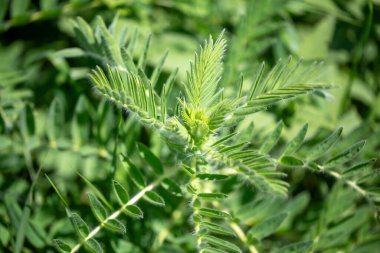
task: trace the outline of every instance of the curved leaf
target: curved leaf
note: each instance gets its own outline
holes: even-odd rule
[[[84,244],[85,247],[89,252],[94,253],[103,253],[103,250],[99,243],[94,239],[89,239],[91,240],[87,240]]]
[[[122,205],[126,204],[129,200],[129,195],[125,188],[118,182],[115,180],[113,180],[113,188],[118,200],[119,204]]]
[[[151,203],[156,205],[163,206],[165,205],[165,202],[163,198],[158,194],[152,191],[147,191],[144,196],[145,199]]]
[[[208,235],[205,235],[201,237],[203,242],[204,241],[205,241],[210,244],[227,250],[233,252],[240,253],[242,252],[239,247],[238,247],[234,244],[222,239],[220,239],[216,237]]]
[[[106,209],[105,208],[97,198],[92,193],[88,193],[88,198],[89,196],[91,210],[92,210],[96,218],[101,222],[102,222],[106,219],[107,219],[108,214]]]
[[[365,144],[365,141],[363,140],[353,145],[343,152],[327,161],[324,165],[325,168],[330,168],[335,166],[346,162],[354,158],[361,150]]]
[[[317,159],[327,152],[336,142],[339,138],[342,132],[343,128],[339,127],[341,128],[336,129],[332,134],[325,139],[319,143],[314,145],[308,152],[307,160],[313,161]]]
[[[200,208],[199,210],[199,214],[203,215],[201,216],[206,216],[208,217],[224,219],[225,218],[231,218],[231,215],[228,213],[223,211],[215,210],[217,209],[205,208]]]
[[[125,232],[126,234],[126,229],[122,222],[116,219],[110,219],[112,220],[108,220],[105,224],[105,227],[110,230],[124,234]]]
[[[142,219],[143,217],[143,212],[138,206],[134,205],[130,205],[126,207],[123,211],[125,214],[134,218],[137,218]]]
[[[199,198],[208,199],[217,200],[224,199],[228,197],[229,196],[223,193],[198,193],[197,196]]]
[[[89,228],[82,218],[77,214],[75,213],[71,213],[70,218],[73,224],[75,229],[81,238],[86,238],[89,233]]]
[[[63,253],[67,253],[71,252],[71,247],[67,244],[61,240],[57,239],[54,239],[54,241],[55,245],[59,252]]]

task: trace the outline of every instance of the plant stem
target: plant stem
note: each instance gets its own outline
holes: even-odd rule
[[[233,222],[230,222],[229,224],[231,228],[232,228],[239,238],[244,244],[248,246],[248,248],[249,252],[254,253],[259,253],[259,251],[252,245],[248,245],[248,241],[247,237],[244,232],[237,223]]]
[[[362,196],[367,199],[370,203],[372,203],[374,202],[370,199],[367,191],[358,185],[355,181],[349,180],[345,178],[339,173],[335,171],[330,170],[326,170],[323,166],[319,166],[320,171],[318,172],[323,172],[337,179],[337,180],[341,180],[351,188],[357,192]],[[308,169],[311,171],[315,172],[316,170],[308,166],[304,166],[303,168]],[[279,161],[277,160],[274,161],[278,164],[279,164]],[[283,166],[286,168],[290,168],[292,167]]]
[[[171,174],[162,177],[152,183],[144,188],[126,203],[104,220],[87,235],[87,237],[73,247],[70,252],[71,253],[77,252],[83,245],[84,244],[91,239],[104,227],[107,222],[113,219],[115,219],[129,206],[134,204],[142,198],[146,192],[153,190],[156,187],[166,178],[170,176]]]
[[[349,180],[344,179],[341,174],[338,173],[334,171],[325,171],[330,175],[334,177],[339,180],[342,180],[353,189],[362,195],[363,197],[368,198],[368,196],[367,192],[356,183],[356,182]]]
[[[200,223],[197,217],[194,220],[194,216],[197,216],[199,212],[198,207],[195,207],[194,204],[197,200],[197,196],[198,195],[194,194],[191,201],[193,210],[193,219],[195,232],[196,238],[197,236],[196,247],[198,249],[200,249],[201,244],[202,240],[201,239],[198,235],[199,235],[200,227]],[[197,181],[197,178],[193,175],[190,181],[190,185],[196,189],[197,190],[201,187]],[[192,164],[191,165],[197,173],[197,167],[196,158],[193,158],[192,160]]]

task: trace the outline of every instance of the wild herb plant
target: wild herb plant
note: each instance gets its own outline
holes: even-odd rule
[[[380,37],[377,21],[379,2],[356,0],[345,1],[219,0],[147,0],[143,1],[87,0],[52,1],[3,0],[0,6],[0,252],[57,252],[57,248],[64,252],[218,252],[348,252],[359,253],[378,252],[380,241],[377,211],[378,202],[379,164],[373,157],[379,158],[380,110],[378,48]],[[199,42],[210,34],[215,34],[201,45],[189,68],[188,62]],[[109,23],[118,11],[121,17],[107,26],[95,15],[100,15]],[[75,15],[84,18],[72,22]],[[326,62],[322,66],[314,60]],[[148,32],[154,34],[147,40]]]
[[[275,232],[288,216],[294,215],[286,209],[265,218],[246,232],[240,227],[239,212],[235,215],[229,208],[229,196],[235,194],[233,189],[225,190],[221,185],[232,178],[238,178],[241,184],[247,184],[264,194],[260,204],[273,201],[271,196],[287,197],[289,185],[286,179],[288,169],[306,169],[319,174],[324,173],[345,184],[375,206],[379,199],[378,193],[362,186],[374,173],[370,168],[375,164],[375,159],[350,163],[363,148],[365,141],[360,141],[339,152],[330,152],[339,140],[343,128],[336,130],[319,142],[311,144],[304,143],[308,127],[306,123],[292,139],[279,149],[278,144],[283,127],[281,120],[267,137],[259,143],[251,141],[252,135],[249,129],[237,131],[245,118],[279,103],[304,95],[315,94],[322,96],[333,86],[319,81],[321,65],[291,58],[281,60],[268,71],[264,63],[256,70],[252,83],[247,83],[242,79],[234,95],[226,96],[219,84],[223,74],[223,58],[227,45],[223,32],[214,40],[211,36],[197,51],[182,84],[182,93],[176,94],[176,105],[169,108],[167,99],[171,96],[173,84],[177,74],[177,69],[160,84],[160,76],[167,54],[163,55],[158,65],[148,74],[146,66],[151,37],[146,40],[137,62],[133,60],[135,44],[140,42],[137,32],[117,38],[117,17],[108,29],[102,19],[98,18],[94,30],[80,17],[74,22],[74,31],[82,49],[69,49],[61,53],[88,56],[97,59],[102,64],[91,71],[89,78],[97,93],[122,109],[140,124],[160,135],[168,149],[165,162],[142,143],[136,143],[141,157],[152,169],[155,177],[145,178],[145,171],[136,166],[133,156],[115,153],[114,164],[120,163],[127,168],[128,176],[134,184],[133,190],[114,179],[112,185],[119,207],[115,207],[102,195],[101,190],[85,180],[95,192],[88,194],[89,204],[98,224],[91,229],[80,215],[71,210],[53,182],[49,179],[67,209],[67,213],[79,237],[78,243],[72,247],[60,239],[54,240],[60,252],[76,252],[83,247],[92,252],[103,252],[102,246],[95,237],[105,228],[123,234],[129,229],[120,218],[123,214],[137,218],[146,218],[137,204],[143,198],[154,205],[165,206],[165,198],[154,191],[160,186],[189,202],[190,220],[193,228],[195,248],[200,252],[242,252],[242,248],[257,253],[262,240]],[[309,252],[318,247],[320,240],[314,239],[285,246],[275,252]],[[321,236],[320,229],[315,238]],[[336,230],[343,233],[341,228]]]

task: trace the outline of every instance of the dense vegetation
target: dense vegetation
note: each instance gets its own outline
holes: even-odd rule
[[[380,64],[379,60],[380,22],[380,2],[375,0],[233,0],[137,0],[133,1],[113,0],[5,0],[0,3],[0,252],[134,252],[198,252],[211,253],[234,252],[337,252],[380,253],[380,162]]]

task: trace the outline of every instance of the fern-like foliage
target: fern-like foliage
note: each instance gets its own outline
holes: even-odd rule
[[[194,164],[197,169],[195,170],[185,165],[182,166],[184,170],[190,177],[190,183],[186,186],[187,191],[191,194],[192,198],[191,204],[193,209],[193,219],[197,241],[197,249],[201,252],[213,252],[218,251],[237,252],[241,252],[238,246],[228,240],[220,239],[222,237],[228,238],[235,235],[234,231],[225,224],[232,219],[232,215],[228,211],[220,210],[212,205],[213,202],[226,200],[225,199],[229,196],[221,192],[217,192],[211,189],[206,189],[205,185],[210,182],[224,180],[229,176],[218,173],[209,173],[206,167]]]
[[[368,181],[380,170],[372,168],[376,161],[376,159],[371,159],[364,161],[357,161],[350,164],[350,162],[354,161],[365,145],[365,141],[363,140],[353,144],[349,147],[342,151],[332,153],[331,151],[338,142],[342,132],[342,128],[337,129],[324,139],[309,149],[307,153],[303,153],[301,147],[307,132],[307,124],[302,127],[298,133],[286,146],[280,156],[274,159],[280,168],[304,168],[319,173],[325,173],[345,183],[351,188],[372,203],[379,207],[379,195],[376,189],[366,189],[365,184]]]
[[[190,177],[185,187],[191,200],[192,215],[197,241],[197,247],[200,252],[242,252],[234,240],[226,239],[236,233],[243,243],[248,243],[248,239],[234,221],[233,216],[226,207],[227,195],[218,189],[218,181],[235,174],[254,185],[258,190],[275,195],[286,196],[288,184],[284,179],[286,175],[282,167],[295,167],[310,168],[317,171],[325,171],[336,178],[346,180],[347,184],[369,198],[379,198],[359,186],[357,182],[345,179],[360,169],[372,165],[372,161],[362,163],[340,173],[339,167],[359,152],[364,143],[355,144],[346,151],[321,163],[315,161],[332,146],[339,136],[340,132],[336,132],[329,138],[313,147],[306,158],[299,158],[294,156],[305,138],[307,126],[289,143],[280,157],[272,157],[270,152],[276,145],[280,137],[283,126],[281,122],[259,147],[248,142],[239,142],[234,128],[247,116],[262,110],[266,110],[277,103],[310,93],[327,89],[332,86],[318,81],[319,64],[305,64],[301,61],[290,58],[285,61],[280,61],[269,71],[265,71],[265,65],[261,65],[249,86],[243,81],[237,92],[235,97],[225,97],[222,90],[218,87],[223,71],[222,65],[226,44],[222,34],[215,40],[209,38],[200,49],[190,66],[184,86],[185,97],[179,97],[176,109],[168,111],[167,100],[175,82],[176,71],[165,81],[160,96],[155,88],[166,54],[151,76],[147,77],[145,70],[150,39],[148,38],[138,60],[134,59],[134,45],[137,35],[116,40],[114,27],[116,19],[108,30],[100,17],[94,30],[80,18],[75,23],[75,31],[84,50],[83,54],[93,56],[103,62],[103,68],[98,67],[90,73],[90,78],[98,93],[135,116],[141,124],[157,130],[171,149],[176,151],[176,160]],[[90,204],[101,225],[91,231],[85,227],[83,220],[71,217],[82,241],[70,251],[74,252],[83,245],[95,249],[94,252],[100,252],[93,238],[99,229],[112,226],[120,231],[125,231],[120,222],[115,221],[116,217],[143,196],[155,203],[163,203],[163,199],[151,190],[162,181],[147,185],[142,174],[133,164],[128,157],[125,157],[130,175],[140,192],[129,200],[122,186],[117,184],[119,200],[123,200],[120,209],[109,215],[96,198],[90,195]],[[272,225],[272,231],[262,231],[259,227],[249,232],[249,236],[260,240],[274,231],[285,218],[284,213],[265,222]],[[153,157],[148,148],[142,146],[140,150],[149,153],[144,157]],[[162,174],[163,166],[154,167],[157,174]],[[152,164],[158,164],[160,159],[156,156],[153,160]],[[255,246],[250,244],[250,251],[255,253]],[[158,180],[165,180],[167,176],[161,175]],[[231,229],[225,225],[230,224]]]
[[[90,75],[90,79],[99,93],[103,96],[137,117],[141,123],[147,126],[156,128],[171,143],[175,146],[184,146],[187,142],[188,136],[178,124],[175,119],[168,119],[168,114],[166,106],[166,99],[172,88],[178,70],[173,71],[164,84],[162,90],[161,98],[154,89],[161,72],[167,55],[165,52],[160,62],[149,77],[145,74],[144,67],[145,69],[150,41],[150,36],[145,42],[139,58],[138,62],[133,61],[133,53],[138,34],[134,32],[129,36],[125,36],[118,40],[116,38],[114,26],[116,26],[117,16],[109,29],[107,29],[102,18],[97,18],[97,28],[95,32],[83,19],[79,18],[74,22],[74,26],[77,38],[85,51],[80,50],[80,55],[87,55],[99,60],[107,69],[106,73],[99,67],[94,70]],[[60,52],[64,55],[68,52]],[[77,51],[78,49],[70,49]],[[123,31],[127,34],[126,30]]]
[[[162,124],[157,115],[156,103],[154,97],[153,87],[149,81],[144,82],[140,76],[129,72],[119,72],[108,66],[108,76],[106,76],[102,69],[98,67],[90,76],[91,81],[93,82],[100,94],[122,107],[127,109],[137,115],[142,123],[148,125],[153,125],[157,128],[161,128]]]
[[[194,62],[190,64],[190,70],[187,74],[187,81],[184,87],[186,95],[187,102],[195,108],[200,108],[204,109],[210,106],[216,99],[218,95],[216,93],[219,81],[220,81],[222,73],[222,60],[226,46],[226,42],[223,37],[223,33],[221,33],[215,43],[211,37],[209,39],[200,50],[199,55],[196,52]]]
[[[236,110],[235,115],[239,116],[239,115],[243,116],[265,110],[277,103],[294,98],[298,96],[313,92],[331,88],[330,85],[318,81],[318,78],[321,73],[321,63],[309,63],[303,64],[302,60],[293,60],[290,56],[286,61],[281,60],[266,74],[264,74],[265,64],[262,64],[260,68],[256,71],[255,75],[244,105]]]
[[[82,219],[80,215],[70,210],[58,189],[49,177],[48,180],[54,188],[66,207],[68,215],[75,229],[80,240],[76,245],[72,246],[59,239],[54,240],[59,252],[66,253],[68,252],[73,253],[84,247],[90,252],[101,253],[103,250],[100,244],[94,237],[104,228],[117,233],[125,234],[127,229],[119,217],[123,214],[139,219],[143,218],[143,212],[136,204],[139,200],[143,199],[154,205],[164,206],[165,202],[164,198],[154,191],[155,188],[162,186],[173,194],[178,195],[182,194],[179,186],[173,181],[169,179],[173,172],[164,174],[160,161],[141,143],[140,148],[145,156],[149,156],[152,161],[159,162],[154,164],[154,168],[162,168],[157,171],[158,178],[153,182],[147,185],[145,177],[132,161],[124,156],[124,163],[127,168],[129,176],[139,191],[131,198],[129,193],[123,185],[114,179],[112,183],[113,190],[120,207],[110,213],[109,208],[113,206],[106,199],[87,179],[80,175],[85,182],[96,192],[88,193],[88,197],[91,209],[93,214],[99,223],[97,226],[91,229],[86,222]]]

